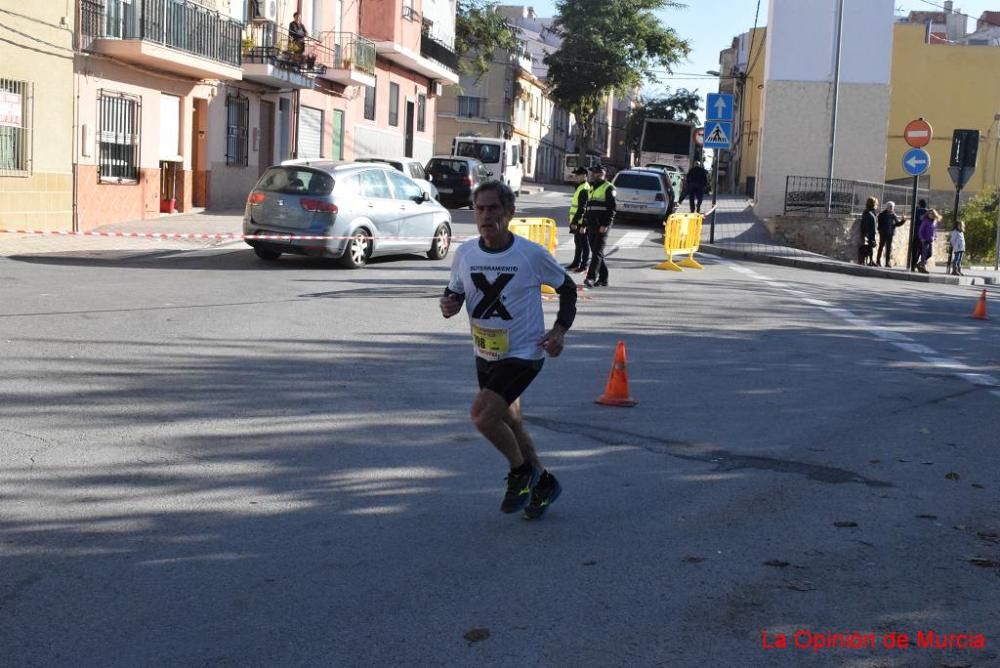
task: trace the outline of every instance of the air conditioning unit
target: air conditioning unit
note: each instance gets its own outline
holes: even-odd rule
[[[429,88],[429,97],[439,97],[443,95],[443,82],[435,80],[430,83]]]
[[[254,16],[255,20],[264,20],[273,22],[277,22],[277,8],[278,0],[257,0],[256,4],[257,12],[257,16]]]

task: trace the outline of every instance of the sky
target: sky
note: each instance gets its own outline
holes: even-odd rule
[[[667,87],[671,90],[682,88],[699,91],[702,95],[717,90],[718,80],[705,72],[718,70],[719,52],[731,45],[732,38],[750,30],[753,26],[758,0],[685,0],[686,7],[663,10],[659,15],[664,25],[674,28],[681,37],[688,40],[692,48],[688,61],[675,65],[673,75],[664,75],[657,83],[643,88],[643,95],[661,96]],[[954,0],[955,9],[973,17],[968,22],[970,31],[974,26],[974,21],[983,11],[992,10],[1000,11],[1000,0]],[[944,0],[895,0],[897,15],[905,15],[912,11],[938,11]],[[556,12],[554,0],[527,1],[523,4],[534,7],[538,16],[554,16]],[[757,26],[765,26],[767,21],[768,0],[760,0]],[[867,2],[870,0],[848,0],[848,2]],[[508,0],[503,4],[514,4]]]

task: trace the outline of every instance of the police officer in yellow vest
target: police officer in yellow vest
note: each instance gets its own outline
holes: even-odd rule
[[[608,232],[613,223],[616,207],[614,186],[605,179],[606,171],[603,165],[591,166],[591,188],[584,217],[591,254],[591,262],[584,284],[586,288],[608,286],[608,270],[605,262],[604,251]]]
[[[573,173],[577,178],[578,185],[572,197],[568,215],[569,228],[574,240],[575,250],[573,261],[566,269],[579,273],[587,271],[590,253],[586,227],[583,223],[584,214],[591,186],[587,180],[588,170],[583,167],[578,167]]]

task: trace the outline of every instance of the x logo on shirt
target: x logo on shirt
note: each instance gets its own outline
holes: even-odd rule
[[[501,293],[506,286],[513,278],[515,274],[499,274],[494,282],[490,282],[483,273],[472,273],[471,277],[475,285],[484,295],[471,314],[472,318],[487,319],[495,316],[505,320],[513,320],[512,316],[501,301]]]

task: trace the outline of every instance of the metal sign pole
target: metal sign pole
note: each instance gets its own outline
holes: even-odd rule
[[[837,132],[837,124],[840,78],[840,74],[842,54],[842,38],[844,19],[844,0],[838,0],[838,15],[836,32],[835,63],[832,102],[832,112],[829,159],[829,167],[826,198],[826,206],[825,213],[828,218],[831,214],[833,191],[833,185]]]
[[[715,150],[713,158],[713,173],[712,196],[712,212],[710,226],[710,243],[715,244],[715,234],[716,210],[718,182],[718,176],[719,150]]]
[[[914,250],[914,243],[917,236],[917,232],[919,223],[916,219],[918,190],[919,186],[919,176],[913,176],[913,183],[911,209],[911,224],[908,244],[907,249],[906,267],[911,271],[915,271]]]

